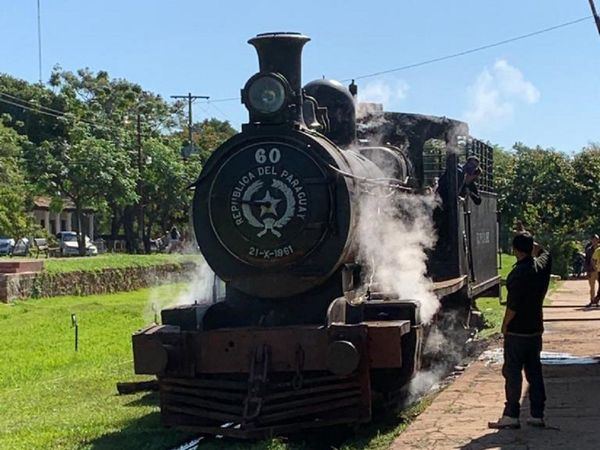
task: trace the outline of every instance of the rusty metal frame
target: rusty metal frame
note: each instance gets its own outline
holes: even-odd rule
[[[134,334],[134,354],[138,358],[144,355],[134,367],[144,373],[162,366],[158,372],[162,422],[166,425],[198,432],[224,435],[241,438],[255,438],[335,424],[368,422],[371,417],[371,391],[370,370],[374,368],[398,368],[402,366],[401,340],[403,336],[411,331],[410,321],[366,322],[353,325],[334,323],[328,326],[306,326],[271,328],[242,328],[205,331],[178,331],[172,326],[153,326]],[[329,343],[340,341],[352,343],[359,356],[357,368],[351,373],[344,375],[331,374],[332,356],[327,353]],[[157,351],[161,363],[144,367]],[[173,362],[172,358],[186,362]],[[222,427],[227,423],[234,425]]]

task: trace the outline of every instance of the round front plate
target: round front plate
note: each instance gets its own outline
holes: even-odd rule
[[[308,148],[281,142],[261,142],[238,149],[222,164],[211,185],[208,205],[211,225],[221,245],[234,257],[248,264],[256,266],[290,263],[305,256],[320,243],[325,236],[330,219],[331,192],[326,174]]]

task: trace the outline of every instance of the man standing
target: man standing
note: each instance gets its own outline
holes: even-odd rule
[[[552,259],[550,253],[537,245],[529,233],[515,235],[513,242],[513,252],[517,258],[517,262],[507,278],[507,287],[508,293],[507,306],[502,327],[504,338],[504,362],[502,373],[505,379],[505,388],[506,402],[502,417],[496,422],[489,422],[488,426],[495,429],[512,428],[519,428],[520,402],[522,386],[522,370],[524,369],[529,386],[529,396],[531,417],[527,420],[527,424],[540,427],[545,426],[544,418],[545,392],[540,355],[542,348],[543,318],[542,305],[549,285]]]
[[[597,247],[593,252],[591,261],[593,270],[595,274],[595,278],[597,282],[600,282],[600,245],[597,245]],[[594,295],[593,299],[590,303],[594,306],[598,307],[600,300],[600,286],[596,292],[594,292],[596,283],[590,287],[590,295]]]
[[[594,234],[592,237],[590,242],[586,245],[585,250],[585,271],[587,272],[590,289],[590,303],[586,306],[598,306],[598,299],[597,295],[596,284],[598,280],[598,268],[593,259],[595,252],[598,248],[599,238],[597,234]]]

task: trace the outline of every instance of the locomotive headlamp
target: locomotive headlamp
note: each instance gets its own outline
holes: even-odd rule
[[[282,82],[273,77],[267,76],[256,79],[249,88],[248,94],[250,106],[262,113],[267,114],[277,112],[283,106],[285,99],[285,88]]]
[[[289,85],[284,77],[276,73],[259,73],[254,76],[247,82],[243,92],[243,101],[251,112],[261,115],[269,115],[274,114],[282,110],[287,103],[288,95],[290,91]]]

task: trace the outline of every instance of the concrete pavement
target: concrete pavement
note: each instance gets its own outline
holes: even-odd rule
[[[411,424],[392,444],[391,450],[435,449],[506,450],[600,449],[600,360],[592,358],[576,358],[600,355],[600,308],[583,308],[588,302],[588,285],[586,279],[565,282],[551,294],[551,304],[544,309],[545,320],[544,351],[554,353],[544,354],[544,373],[547,393],[546,416],[547,429],[532,428],[524,424],[529,414],[526,381],[524,385],[521,418],[523,427],[519,430],[489,430],[486,422],[496,420],[501,414],[504,402],[504,381],[501,374],[501,362],[493,358],[501,344],[501,340],[490,345],[490,358],[476,361],[451,385],[437,396],[432,405]]]

